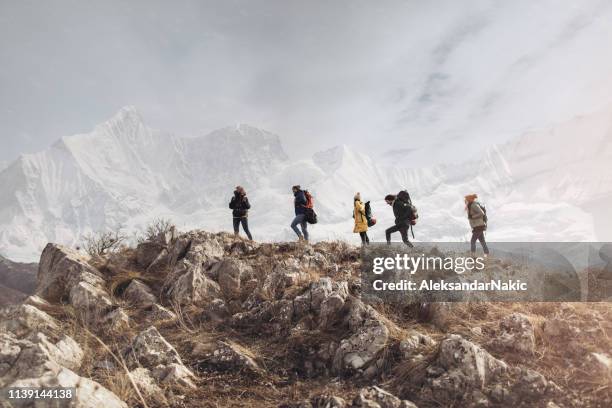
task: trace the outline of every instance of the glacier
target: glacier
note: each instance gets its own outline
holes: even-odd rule
[[[289,158],[278,135],[244,124],[220,129],[199,137],[187,138],[148,128],[135,107],[125,107],[109,120],[97,126],[89,133],[63,137],[47,149],[36,154],[24,154],[0,171],[0,255],[16,261],[34,261],[48,241],[76,247],[86,233],[121,228],[128,234],[136,234],[155,218],[169,218],[181,229],[231,230],[231,213],[227,206],[235,185],[244,185],[252,205],[249,221],[255,239],[265,241],[291,240],[295,238],[289,227],[293,214],[291,186],[298,183],[313,193],[320,222],[310,228],[313,240],[359,240],[352,232],[352,196],[359,190],[365,200],[370,200],[379,223],[370,230],[371,240],[383,240],[385,228],[393,224],[391,210],[383,201],[384,195],[408,188],[419,210],[420,218],[415,230],[417,241],[466,241],[469,235],[462,197],[476,191],[487,206],[490,220],[488,239],[494,241],[581,241],[612,240],[612,220],[608,206],[612,195],[612,109],[570,119],[551,128],[525,133],[502,145],[489,146],[478,156],[459,164],[409,168],[399,165],[380,165],[375,158],[344,145],[319,152],[306,159]]]

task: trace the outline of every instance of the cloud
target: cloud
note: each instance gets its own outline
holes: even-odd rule
[[[0,53],[4,64],[0,73],[0,160],[12,159],[21,152],[41,150],[62,135],[85,132],[125,105],[136,105],[151,126],[186,135],[196,135],[239,122],[260,126],[281,135],[289,153],[298,157],[341,143],[375,154],[397,149],[422,149],[429,152],[427,163],[457,159],[456,142],[472,151],[503,140],[527,128],[561,120],[609,101],[612,85],[608,78],[612,63],[608,47],[612,39],[611,12],[606,2],[586,1],[572,5],[550,0],[494,3],[479,1],[368,1],[302,2],[237,0],[224,2],[189,0],[178,2],[112,0],[90,4],[67,0],[44,3],[29,0],[0,3]]]

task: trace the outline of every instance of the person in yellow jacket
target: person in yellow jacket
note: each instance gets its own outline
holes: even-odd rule
[[[361,200],[361,196],[359,192],[357,192],[354,197],[354,233],[359,233],[363,245],[368,245],[370,241],[367,234],[368,226],[368,222],[366,216],[365,208],[365,204]]]

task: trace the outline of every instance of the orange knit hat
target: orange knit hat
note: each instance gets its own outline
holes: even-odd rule
[[[476,200],[478,197],[478,195],[476,194],[470,194],[465,196],[465,200],[468,202],[472,202]]]

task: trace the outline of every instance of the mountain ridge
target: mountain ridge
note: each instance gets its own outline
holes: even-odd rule
[[[612,195],[612,180],[605,172],[607,159],[612,160],[612,148],[606,139],[612,127],[608,111],[562,124],[551,130],[529,133],[505,144],[486,148],[480,158],[463,163],[410,169],[379,161],[346,145],[336,146],[316,153],[309,159],[291,159],[285,151],[280,136],[246,124],[226,127],[194,138],[186,138],[148,128],[136,108],[128,106],[90,132],[61,138],[43,152],[23,155],[0,173],[0,189],[5,193],[0,202],[0,253],[15,260],[33,260],[48,241],[75,246],[85,233],[122,227],[131,232],[141,230],[154,217],[166,217],[185,228],[231,229],[226,201],[237,184],[245,186],[254,206],[251,216],[252,229],[261,240],[285,240],[294,237],[288,225],[293,215],[290,185],[301,184],[314,193],[321,222],[315,228],[315,239],[352,239],[352,196],[357,191],[371,201],[380,225],[393,224],[392,216],[382,200],[385,194],[408,188],[420,209],[419,237],[430,240],[464,239],[467,229],[462,206],[462,195],[477,191],[487,203],[495,221],[490,233],[492,239],[541,240],[549,233],[550,239],[595,240],[594,216],[600,225],[610,220],[604,208],[581,208]],[[373,239],[382,239],[382,226],[371,231]],[[556,169],[559,159],[566,161],[565,167]],[[568,144],[579,140],[583,146],[575,147]],[[550,144],[551,136],[563,143]],[[550,224],[560,224],[552,234]]]

